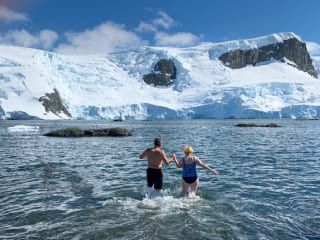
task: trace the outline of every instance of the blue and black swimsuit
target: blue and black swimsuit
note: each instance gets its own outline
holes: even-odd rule
[[[185,162],[185,158],[182,159],[183,163],[183,167],[182,178],[186,183],[191,184],[195,182],[198,178],[196,168],[197,163],[196,161],[196,157],[191,155],[192,161],[191,163],[187,163]]]

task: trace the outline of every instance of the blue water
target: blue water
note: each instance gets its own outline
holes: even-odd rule
[[[0,239],[196,239],[320,239],[320,121],[275,120],[282,128],[238,128],[233,125],[242,122],[269,123],[267,120],[203,120],[199,121],[148,121],[119,122],[95,121],[0,121]],[[153,139],[160,135],[164,140],[164,149],[168,154],[174,152],[181,158],[183,145],[190,144],[196,150],[195,154],[211,166],[219,170],[221,175],[216,176],[205,170],[199,168],[200,185],[197,197],[187,198],[179,198],[181,170],[172,165],[164,168],[165,198],[145,199],[146,182],[145,178],[146,162],[138,159],[138,155],[146,148],[152,146]],[[134,136],[125,138],[52,138],[41,136],[47,131],[68,126],[89,127],[111,127],[118,126],[130,129]],[[39,132],[9,132],[7,128],[19,124],[41,127]]]

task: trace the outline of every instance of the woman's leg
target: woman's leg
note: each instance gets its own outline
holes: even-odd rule
[[[193,194],[196,194],[199,184],[199,176],[196,181],[191,184],[191,191],[195,193]]]
[[[188,191],[190,184],[186,183],[182,178],[182,183],[181,181],[182,185],[182,189],[181,196],[182,197],[188,196]]]

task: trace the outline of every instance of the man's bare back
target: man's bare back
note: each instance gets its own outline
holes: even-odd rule
[[[157,147],[153,148],[146,149],[140,156],[140,159],[147,157],[148,165],[149,168],[156,169],[161,169],[162,167],[162,163],[164,160],[166,164],[169,164],[169,160],[168,160],[164,151]]]
[[[147,176],[147,181],[148,187],[152,187],[154,186],[155,191],[161,191],[163,183],[162,163],[165,162],[165,164],[169,165],[171,160],[173,159],[173,155],[169,161],[167,158],[165,152],[161,149],[162,141],[159,137],[154,140],[154,148],[149,148],[144,151],[139,157],[141,159],[147,158],[148,163]]]

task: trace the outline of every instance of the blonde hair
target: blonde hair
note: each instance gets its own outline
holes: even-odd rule
[[[194,152],[192,151],[194,151],[192,147],[187,145],[187,146],[184,147],[184,153],[190,154]]]

